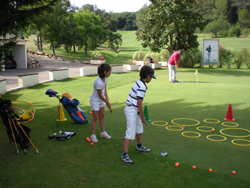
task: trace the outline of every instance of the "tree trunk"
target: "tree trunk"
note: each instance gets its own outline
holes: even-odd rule
[[[51,46],[53,55],[55,55],[55,52],[53,43],[52,41]]]
[[[73,49],[74,53],[76,53],[75,46],[74,44]]]
[[[38,36],[37,38],[37,47],[40,52],[40,41]]]
[[[85,56],[87,56],[87,45],[85,45]]]
[[[173,37],[174,36],[170,35],[170,47],[169,51],[170,53],[170,57],[173,53]]]
[[[41,36],[40,39],[40,51],[43,51],[42,38]]]

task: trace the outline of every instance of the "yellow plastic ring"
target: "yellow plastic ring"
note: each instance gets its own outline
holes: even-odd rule
[[[197,123],[198,124],[188,125],[184,125],[186,126],[196,126],[200,124],[201,123],[197,120],[188,118],[176,118],[178,119],[173,119],[171,122],[176,125],[182,125],[184,124],[178,124],[173,121],[180,120],[187,120],[196,121]]]
[[[219,142],[220,141],[224,141],[228,139],[224,136],[220,135],[207,135],[206,138],[211,141],[218,141]],[[225,138],[222,140],[218,140],[212,139],[209,137],[214,137],[212,136],[217,137],[215,136]]]
[[[172,125],[168,126],[165,128],[170,131],[180,131],[184,129],[182,126]],[[171,129],[168,127],[177,127],[182,129]]]
[[[216,130],[212,127],[206,126],[200,126],[196,128],[198,129],[197,130],[204,132],[211,132],[212,129],[213,131]],[[202,130],[199,128],[209,128],[209,130]]]
[[[201,134],[197,132],[189,131],[184,132],[180,133],[182,134],[182,136],[189,138],[197,138],[201,136]],[[188,136],[184,134],[189,133],[197,134],[197,136]]]
[[[164,126],[168,125],[168,122],[164,121],[153,121],[151,124],[155,126]],[[161,125],[155,123],[165,123],[163,124],[159,124]]]
[[[220,120],[216,119],[204,119],[204,122],[207,123],[212,124],[216,124],[220,123]],[[211,122],[211,121],[215,121],[216,122]]]
[[[225,129],[221,129],[220,132],[222,134],[229,137],[235,137],[240,138],[249,137],[250,135],[250,134],[245,136],[240,136],[228,135],[224,133],[223,134],[223,130],[235,129],[240,130],[246,131],[250,133],[250,131],[246,129],[240,128],[223,128]]]
[[[250,144],[238,144],[234,142],[237,140],[245,141],[250,143],[250,141],[245,139],[234,139],[231,141],[234,145],[243,146],[250,146]]]
[[[226,127],[238,127],[240,125],[238,123],[234,122],[223,122],[222,125]],[[234,124],[236,126],[230,126],[225,124]]]

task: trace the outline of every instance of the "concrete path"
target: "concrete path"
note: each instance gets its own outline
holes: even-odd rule
[[[49,81],[49,72],[50,70],[61,69],[69,69],[69,77],[79,77],[80,75],[80,68],[95,67],[99,65],[81,64],[72,63],[69,61],[60,61],[48,58],[48,57],[29,54],[28,55],[29,57],[33,59],[37,59],[39,62],[39,66],[32,69],[14,69],[2,71],[0,73],[0,80],[2,80],[6,79],[6,87],[7,91],[9,91],[19,87],[18,82],[18,75],[30,74],[35,73],[39,73],[38,75],[39,79],[39,83]]]

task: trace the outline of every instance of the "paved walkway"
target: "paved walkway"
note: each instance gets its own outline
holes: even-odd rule
[[[69,77],[79,77],[80,75],[80,68],[92,67],[96,67],[99,65],[82,64],[70,63],[70,61],[60,61],[48,58],[48,57],[29,54],[28,55],[33,59],[37,59],[39,62],[39,66],[32,69],[14,69],[2,71],[0,73],[0,80],[2,80],[6,79],[6,87],[7,91],[9,91],[19,87],[18,82],[18,75],[30,74],[35,73],[39,73],[38,75],[39,79],[39,83],[45,82],[50,80],[49,77],[49,72],[50,70],[61,69],[69,69]]]

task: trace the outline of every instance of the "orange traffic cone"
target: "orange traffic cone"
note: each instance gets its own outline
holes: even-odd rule
[[[226,118],[224,118],[224,120],[229,121],[233,121],[236,119],[233,119],[232,109],[232,105],[230,103],[229,105]]]
[[[58,108],[58,117],[57,121],[66,121],[67,120],[64,115],[63,108],[61,103],[59,103]]]

